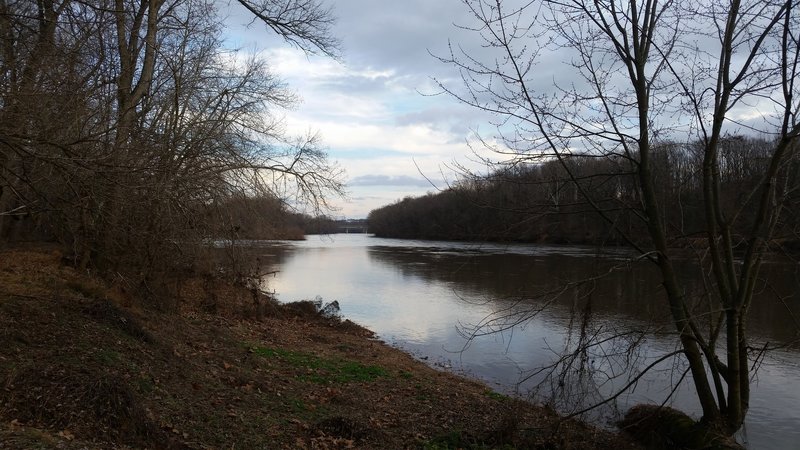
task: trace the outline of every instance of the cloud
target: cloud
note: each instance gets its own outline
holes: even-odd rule
[[[431,75],[431,66],[434,62],[428,51],[444,51],[447,47],[448,37],[462,35],[457,28],[451,26],[453,22],[469,22],[468,12],[460,0],[413,0],[393,1],[351,0],[335,2],[334,9],[339,18],[337,29],[340,34],[348,60],[358,65],[391,68],[402,74],[420,74]]]
[[[486,122],[489,118],[487,114],[461,104],[448,104],[445,101],[445,105],[434,104],[424,109],[419,109],[395,116],[395,123],[399,126],[408,126],[417,125],[426,126],[438,131],[447,133],[456,139],[450,143],[457,143],[463,145],[465,141],[473,132],[477,124]]]
[[[349,187],[350,194],[348,200],[339,204],[340,209],[334,214],[339,217],[344,216],[350,218],[365,218],[370,211],[395,202],[407,196],[420,196],[437,190],[429,185],[425,186],[388,186],[371,185],[367,186],[355,186]]]
[[[429,181],[423,178],[412,177],[405,175],[394,176],[386,175],[363,175],[353,178],[348,182],[348,186],[403,186],[426,187],[430,187],[431,185]]]
[[[341,214],[356,217],[365,215],[370,209],[409,195],[420,195],[431,189],[423,177],[429,177],[440,187],[458,176],[458,166],[479,173],[487,171],[484,159],[508,157],[492,152],[475,139],[474,132],[479,131],[487,144],[503,148],[492,123],[501,119],[467,106],[441,91],[437,81],[463,95],[462,75],[454,65],[448,65],[432,55],[448,58],[451,50],[459,57],[461,51],[491,67],[508,67],[498,49],[486,44],[478,33],[466,29],[478,22],[461,0],[414,0],[392,1],[358,0],[322,0],[332,8],[339,20],[332,31],[342,41],[343,55],[341,61],[305,54],[289,45],[257,21],[234,0],[215,0],[221,12],[228,15],[225,44],[259,54],[275,74],[303,99],[295,108],[284,113],[286,128],[291,134],[306,134],[309,130],[319,131],[331,158],[338,161],[350,176],[351,202],[340,202]],[[582,64],[576,53],[557,46],[559,41],[536,40],[536,29],[523,42],[531,52],[541,45],[543,50],[526,73],[526,82],[534,96],[568,107],[570,103],[557,101],[561,91],[583,90],[587,82],[573,64]],[[738,123],[726,124],[725,130],[734,133],[748,132],[749,128],[773,129],[775,125],[768,123],[775,108],[766,97],[755,103],[741,104],[730,112]],[[696,35],[696,46],[704,51],[686,51],[687,61],[677,67],[690,75],[696,75],[717,50],[718,42],[712,37]],[[611,64],[606,80],[610,89],[623,89],[626,85],[617,79],[627,75]],[[657,117],[678,132],[688,133],[688,126],[668,114]],[[477,91],[475,101],[491,106],[490,96]],[[622,115],[618,122],[634,128],[639,124]],[[738,56],[733,62],[736,68],[742,63]],[[505,125],[503,132],[510,131],[512,125]]]
[[[349,176],[350,202],[338,202],[340,216],[363,217],[372,209],[410,195],[420,195],[435,189],[424,177],[429,177],[438,187],[455,177],[447,166],[457,161],[469,166],[471,151],[467,142],[476,126],[488,118],[446,95],[429,95],[440,91],[433,79],[458,80],[459,74],[454,68],[437,60],[430,53],[444,55],[448,50],[448,40],[481,50],[479,36],[454,27],[453,23],[470,23],[469,13],[460,0],[405,0],[401,2],[377,2],[373,0],[329,1],[339,19],[333,31],[343,44],[342,61],[306,54],[288,45],[258,23],[251,23],[250,15],[233,1],[217,0],[218,7],[228,15],[226,41],[229,46],[245,49],[245,55],[256,53],[302,100],[296,107],[283,113],[286,129],[291,134],[303,135],[310,130],[319,132],[331,158],[339,162]]]

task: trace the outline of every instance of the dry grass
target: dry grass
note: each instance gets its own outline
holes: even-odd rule
[[[491,393],[484,385],[431,368],[373,338],[370,332],[350,322],[322,317],[309,305],[282,306],[211,279],[194,280],[176,287],[180,292],[179,309],[170,313],[142,309],[121,290],[62,265],[58,251],[5,251],[0,258],[0,448],[114,448],[239,449],[278,448],[635,448],[624,438],[571,421],[562,421],[551,411]]]

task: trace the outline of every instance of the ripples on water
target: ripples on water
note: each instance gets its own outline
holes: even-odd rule
[[[500,391],[524,393],[546,378],[535,370],[552,364],[568,343],[575,341],[581,313],[589,302],[593,320],[588,329],[599,338],[621,332],[641,344],[637,353],[612,353],[620,348],[611,341],[584,355],[594,378],[575,372],[565,379],[553,378],[539,392],[539,400],[549,395],[548,386],[564,381],[573,397],[561,398],[563,408],[579,406],[607,395],[623,385],[624,377],[619,377],[621,364],[633,362],[642,368],[658,356],[675,350],[675,341],[666,334],[672,331],[656,273],[647,263],[631,261],[633,254],[625,249],[597,249],[590,247],[437,242],[372,238],[365,235],[312,236],[304,242],[249,242],[252,252],[279,272],[264,281],[284,302],[321,296],[326,301],[338,300],[345,316],[374,330],[384,339],[441,367],[450,367],[483,379]],[[772,353],[764,361],[754,382],[745,439],[752,449],[800,449],[800,371],[797,348]],[[797,292],[798,268],[794,263],[772,262],[761,271],[768,280],[752,308],[749,325],[753,343],[789,343],[798,337],[795,317],[800,317],[800,297]],[[650,375],[641,379],[632,393],[621,396],[616,406],[623,410],[639,402],[662,403],[671,391],[671,383],[680,379],[685,369],[679,364],[663,363]],[[514,328],[466,341],[463,333],[501,309],[512,314],[542,310]],[[683,382],[672,398],[671,405],[697,415],[699,409],[690,383]],[[611,406],[586,417],[602,424],[614,419],[616,410]],[[684,277],[692,277],[695,272],[689,260],[678,266]],[[589,277],[594,280],[565,291],[564,286]],[[778,292],[784,299],[778,302],[766,292]],[[588,392],[589,398],[579,399],[576,394]],[[694,287],[700,287],[701,280],[693,280]],[[544,310],[542,301],[552,300]]]

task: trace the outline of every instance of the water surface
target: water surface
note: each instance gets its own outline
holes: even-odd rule
[[[381,338],[433,364],[479,377],[501,392],[526,395],[533,390],[536,401],[553,401],[563,412],[574,412],[617,391],[629,379],[621,367],[644,367],[662,355],[676,349],[656,272],[647,263],[631,261],[632,255],[623,249],[602,251],[589,247],[444,242],[382,239],[360,234],[309,237],[303,242],[253,243],[253,250],[277,273],[265,279],[265,285],[283,301],[317,298],[340,303],[342,315],[375,331]],[[791,347],[767,354],[754,378],[751,406],[742,440],[752,449],[796,448],[800,439],[800,350]],[[791,343],[797,336],[796,317],[800,316],[797,263],[777,261],[765,264],[759,297],[754,303],[749,325],[754,345]],[[629,406],[642,402],[670,404],[697,416],[699,409],[689,382],[681,381],[685,368],[679,363],[664,362],[638,381],[633,392],[620,396],[616,401],[585,415],[586,419],[607,425]],[[551,365],[580,338],[581,333],[598,338],[622,334],[624,339],[612,340],[573,357],[574,369],[580,361],[587,371],[569,369],[561,376],[540,370]],[[495,322],[498,332],[467,339],[474,327],[499,311],[519,324],[503,330],[508,321]],[[690,259],[679,266],[697,287],[701,287]],[[635,353],[622,346],[634,340],[639,344]],[[562,385],[559,396],[552,396],[551,387]]]

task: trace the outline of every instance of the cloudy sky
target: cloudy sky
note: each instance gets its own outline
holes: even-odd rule
[[[231,46],[262,53],[271,66],[303,100],[295,109],[286,112],[286,124],[290,132],[304,134],[310,130],[319,131],[332,159],[337,161],[347,172],[349,200],[336,202],[340,210],[334,215],[355,218],[365,217],[370,210],[409,195],[420,195],[442,186],[442,178],[453,179],[453,163],[477,167],[467,142],[476,128],[489,131],[487,118],[444,95],[436,95],[437,89],[433,79],[456,82],[454,70],[428,54],[445,54],[449,40],[464,42],[474,38],[452,25],[471,23],[460,0],[338,0],[331,2],[338,20],[333,32],[341,40],[343,57],[340,62],[321,57],[310,57],[284,43],[256,24],[249,26],[248,14],[231,0],[220,0],[217,7],[228,16],[227,41]]]
[[[298,135],[319,132],[332,157],[347,173],[349,200],[336,202],[338,217],[363,218],[371,210],[410,195],[420,195],[443,187],[457,176],[454,166],[463,166],[473,171],[486,172],[472,151],[490,155],[477,141],[475,132],[490,140],[494,136],[493,118],[458,103],[454,98],[440,93],[435,79],[461,93],[458,71],[430,55],[447,56],[449,42],[484,61],[494,61],[498,55],[483,47],[480,35],[455,26],[475,26],[477,22],[460,0],[327,0],[338,20],[332,32],[342,43],[342,61],[306,55],[288,45],[253,19],[235,0],[216,0],[219,12],[227,17],[226,42],[231,47],[259,53],[277,74],[302,98],[302,102],[284,115],[289,133]],[[559,46],[537,53],[537,64],[525,80],[540,95],[551,96],[585,89],[586,81],[570,63],[579,59]],[[708,95],[714,79],[703,75],[706,67],[713,68],[719,42],[689,26],[682,40],[688,44],[672,58],[680,77],[691,76],[694,89]],[[771,129],[769,121],[779,104],[758,91],[731,109],[725,131],[735,134]],[[670,76],[665,75],[662,90],[663,109],[657,114],[664,133],[695,135],[697,130],[681,99],[670,90]],[[630,86],[623,82],[618,90],[612,81],[623,73],[613,59],[608,63],[601,47],[597,47],[598,64],[605,66],[597,72],[609,83],[608,95],[630,95]],[[593,127],[598,108],[588,98],[566,114],[586,113],[582,126]],[[622,101],[616,122],[629,123],[627,131],[635,130],[637,120]],[[541,24],[548,24],[559,19],[544,15]],[[528,49],[537,43],[534,37]]]

